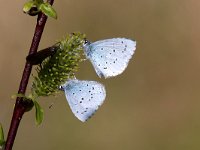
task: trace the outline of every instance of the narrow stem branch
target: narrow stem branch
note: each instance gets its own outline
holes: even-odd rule
[[[13,146],[14,142],[17,132],[20,122],[25,111],[27,106],[23,103],[22,98],[18,97],[17,97],[15,105],[9,131],[8,134],[5,146],[5,150],[11,150]],[[36,53],[38,48],[43,31],[46,23],[47,18],[48,17],[41,13],[38,15],[37,22],[35,29],[35,32],[33,37],[31,46],[29,52],[29,54],[33,54]],[[32,65],[27,61],[26,62],[23,73],[19,88],[18,93],[25,94],[27,86],[31,72],[32,68]],[[51,5],[53,4],[54,0],[47,0]]]

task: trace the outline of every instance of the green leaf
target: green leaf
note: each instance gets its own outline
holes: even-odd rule
[[[30,10],[35,4],[35,2],[31,1],[27,2],[26,2],[23,7],[23,11],[26,13],[28,13]]]
[[[49,3],[43,3],[39,6],[39,10],[41,10],[46,16],[51,17],[55,19],[57,19],[57,13],[56,12],[53,8]]]
[[[4,135],[3,128],[1,124],[0,125],[0,147],[3,147],[4,143],[5,145]]]
[[[34,101],[34,104],[36,112],[36,124],[39,125],[41,124],[43,120],[44,112],[43,110],[37,101]]]

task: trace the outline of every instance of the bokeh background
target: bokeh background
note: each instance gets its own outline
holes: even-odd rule
[[[106,79],[99,79],[93,70],[92,66],[88,61],[81,64],[77,77],[80,79],[97,80],[106,86],[107,94],[106,101],[93,117],[88,122],[83,123],[74,117],[67,103],[63,92],[57,97],[46,98],[40,99],[40,103],[45,111],[45,116],[43,124],[37,127],[34,120],[34,111],[25,114],[20,125],[16,140],[14,146],[13,150],[45,150],[65,150],[69,149],[94,150],[177,150],[195,150],[200,149],[200,51],[200,1],[196,0],[97,0],[64,0],[60,1],[56,0],[54,6],[58,14],[58,20],[48,19],[44,33],[41,41],[40,48],[41,49],[51,45],[58,39],[62,38],[65,34],[77,31],[87,34],[87,38],[93,41],[107,38],[118,37],[125,37],[137,40],[137,49],[125,72],[121,75],[114,78]],[[22,7],[25,0],[10,1],[4,0],[0,0],[0,75],[0,122],[4,125],[5,134],[7,134],[15,101],[11,99],[11,95],[17,92],[23,69],[27,52],[29,48],[34,30],[36,18],[25,15],[22,11]],[[49,107],[53,102],[53,106],[50,110]]]

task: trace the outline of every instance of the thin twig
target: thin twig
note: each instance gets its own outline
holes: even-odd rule
[[[25,111],[27,106],[25,105],[27,104],[23,103],[22,98],[18,97],[17,97],[15,105],[9,131],[8,134],[5,146],[5,150],[11,150],[13,146],[14,141],[16,136],[19,124]],[[38,15],[37,22],[35,29],[35,32],[33,37],[31,46],[29,52],[29,54],[33,54],[36,53],[39,45],[40,41],[45,25],[47,18],[48,17],[41,13]],[[25,94],[27,85],[28,83],[32,68],[32,65],[27,61],[25,65],[22,77],[19,88],[18,93],[23,94]],[[47,0],[51,5],[53,4],[54,0]]]

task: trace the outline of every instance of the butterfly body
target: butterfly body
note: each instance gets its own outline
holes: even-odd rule
[[[97,82],[93,81],[84,81],[78,80],[74,79],[76,80],[70,80],[65,84],[61,87],[65,92],[66,98],[72,111],[76,117],[80,120],[84,122],[93,115],[102,104],[104,101],[106,96],[106,92],[104,86],[101,84]]]
[[[136,48],[136,42],[132,40],[124,38],[112,38],[114,39],[109,39],[97,41],[93,43],[87,42],[84,46],[84,51],[86,56],[91,62],[98,76],[107,78],[115,76],[120,74],[125,70],[127,66],[129,61],[132,57]]]

